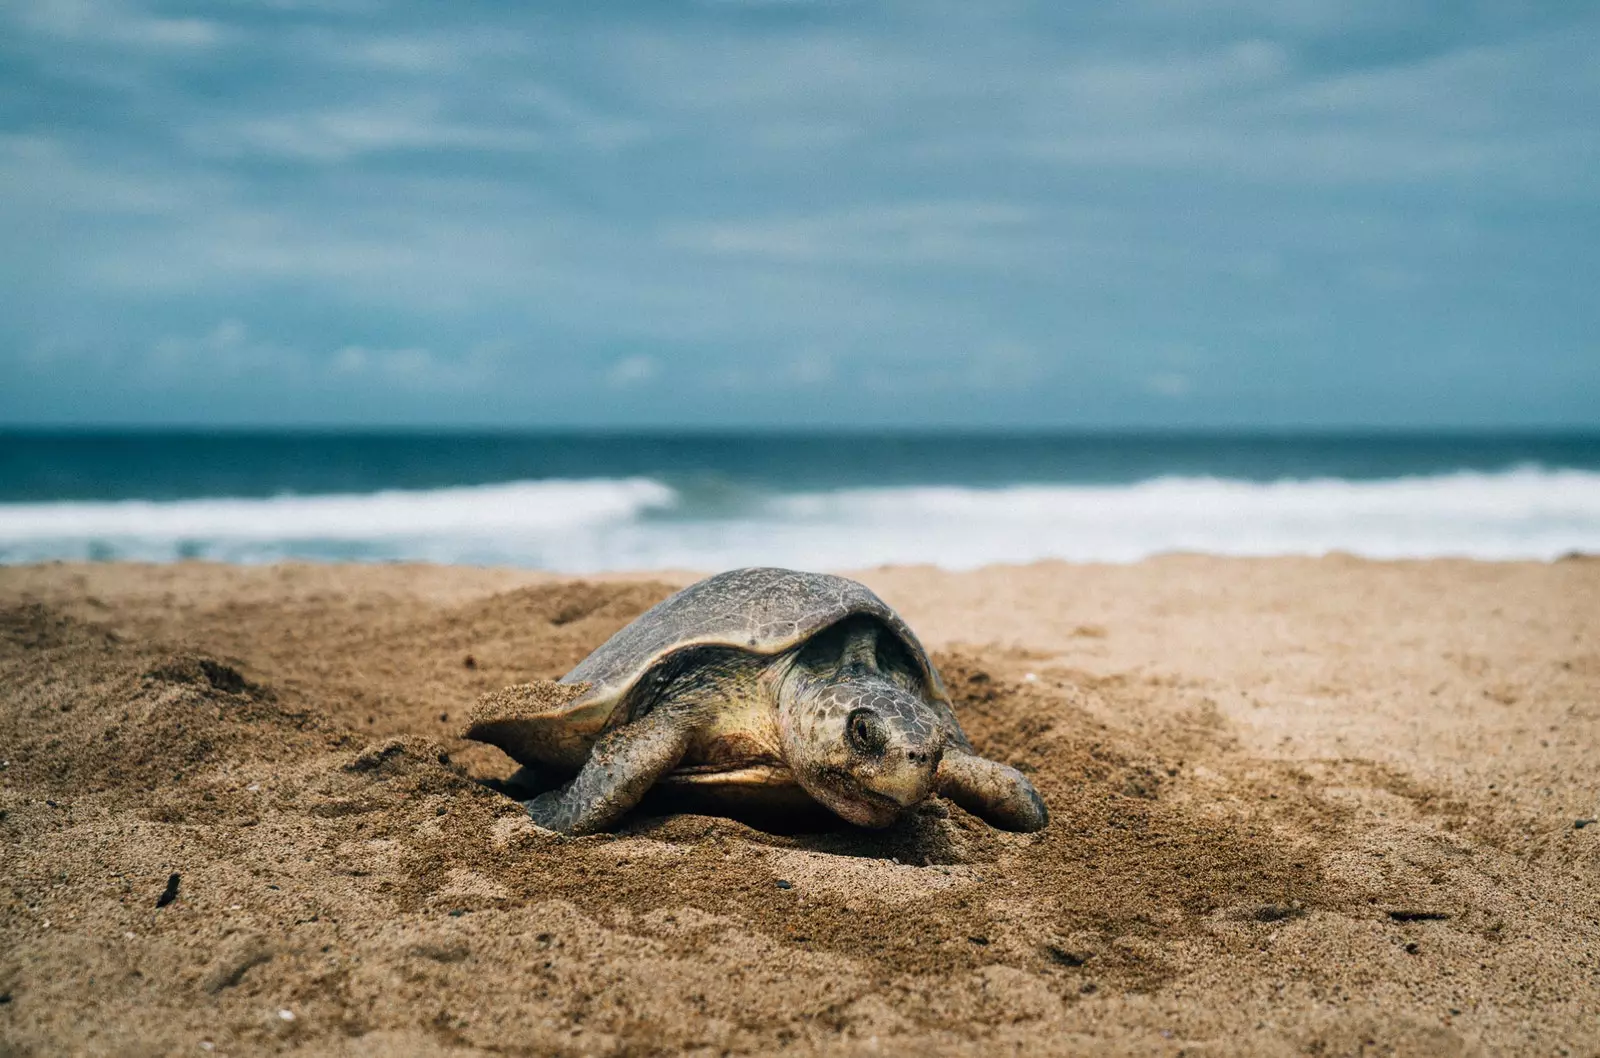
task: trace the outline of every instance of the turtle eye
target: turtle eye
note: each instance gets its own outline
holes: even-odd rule
[[[881,755],[888,741],[887,732],[883,723],[876,713],[869,709],[856,709],[846,719],[846,731],[847,739],[854,748],[861,752],[872,755]]]

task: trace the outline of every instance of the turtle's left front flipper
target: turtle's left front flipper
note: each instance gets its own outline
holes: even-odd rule
[[[633,808],[656,781],[678,764],[687,749],[691,730],[672,710],[657,710],[644,718],[610,731],[595,744],[588,760],[576,778],[559,789],[542,794],[523,804],[536,824],[565,834],[586,834],[604,830]]]
[[[935,777],[936,791],[994,826],[1011,831],[1032,832],[1042,829],[1048,823],[1048,812],[1042,799],[1030,781],[1015,768],[979,757],[967,751],[951,747],[944,755]]]

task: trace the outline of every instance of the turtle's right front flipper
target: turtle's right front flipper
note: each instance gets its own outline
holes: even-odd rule
[[[586,834],[604,830],[637,804],[655,782],[679,763],[688,746],[691,727],[672,710],[662,709],[607,733],[595,744],[586,764],[573,781],[523,803],[536,825],[567,834]]]
[[[1048,810],[1032,783],[1017,769],[995,761],[984,759],[960,747],[952,747],[943,757],[936,776],[937,792],[997,827],[1010,831],[1031,832],[1042,829],[1048,822]]]

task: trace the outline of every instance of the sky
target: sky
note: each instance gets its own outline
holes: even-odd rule
[[[805,2],[451,4],[313,0],[188,4],[109,0],[31,0],[0,6],[0,425],[207,425],[521,427],[1600,427],[1600,4],[1517,0],[1252,0],[1240,3]]]

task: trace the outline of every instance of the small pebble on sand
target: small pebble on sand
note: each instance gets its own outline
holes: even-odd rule
[[[281,1009],[276,1013],[280,1019],[286,1022],[291,1022],[295,1020],[296,1016],[292,1010],[286,1009]]]

